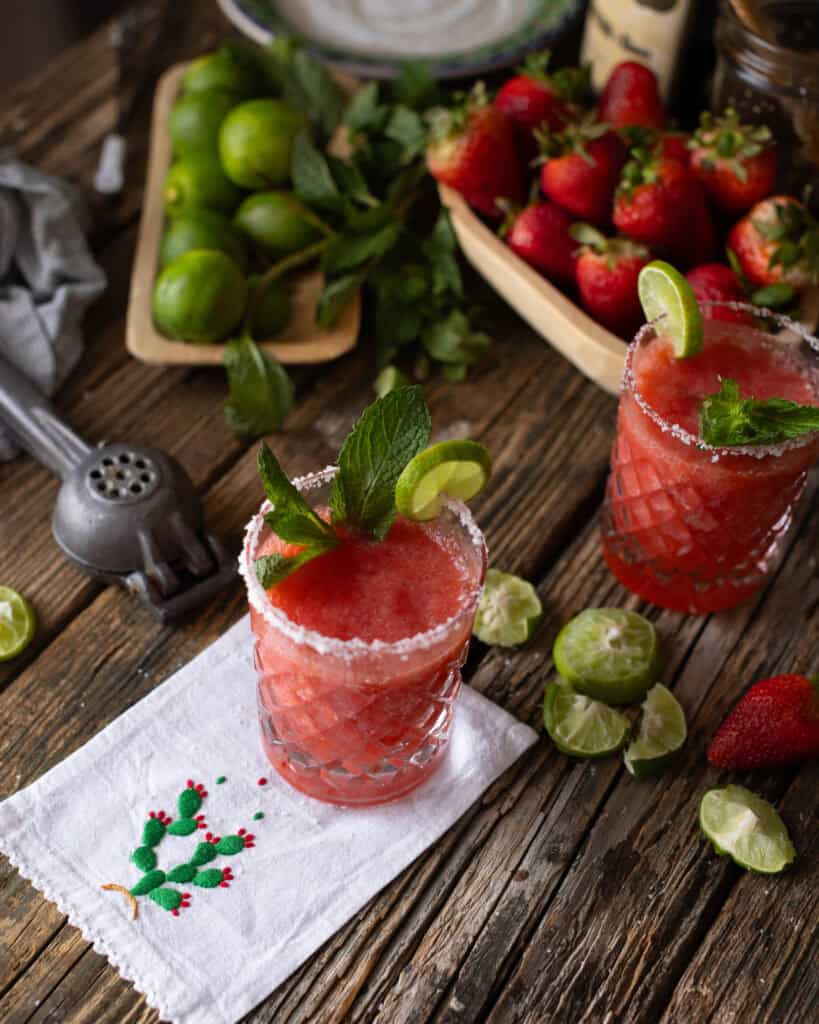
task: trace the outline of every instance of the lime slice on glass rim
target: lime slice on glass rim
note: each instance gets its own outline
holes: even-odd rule
[[[631,775],[639,779],[658,775],[668,767],[685,742],[687,735],[687,726],[683,709],[675,697],[664,685],[657,683],[648,692],[642,706],[642,713],[637,736],[624,752],[625,765]]]
[[[699,821],[703,832],[713,845],[718,854],[731,857],[738,865],[752,871],[768,874],[779,873],[795,859],[796,853],[785,825],[775,808],[768,802],[741,786],[729,785],[723,788],[711,789],[703,795],[699,810]]]
[[[31,604],[20,594],[7,586],[0,586],[0,661],[6,661],[17,656],[27,647],[35,632],[35,617]]]
[[[643,267],[638,276],[638,294],[645,317],[649,322],[664,315],[661,327],[663,335],[669,338],[676,358],[688,358],[700,352],[703,344],[703,324],[698,302],[690,285],[683,275],[667,262],[655,260]]]
[[[507,647],[516,646],[527,641],[538,626],[542,617],[542,605],[533,584],[517,576],[491,567],[487,572],[484,590],[479,603],[472,632],[482,643]]]
[[[631,703],[641,698],[658,677],[661,664],[659,641],[653,625],[637,612],[614,608],[593,608],[584,610],[565,625],[555,640],[553,656],[558,673],[581,693],[609,704]]]
[[[630,734],[630,721],[626,716],[601,702],[579,693],[565,680],[559,679],[547,686],[543,711],[546,730],[558,749],[570,756],[586,758],[597,758],[609,755],[621,749]]]
[[[398,512],[405,518],[415,520],[430,520],[439,515],[445,498],[450,497],[466,501],[478,494],[484,487],[491,474],[491,458],[485,446],[470,440],[449,440],[434,445],[416,455],[403,470],[396,484],[395,499]]]

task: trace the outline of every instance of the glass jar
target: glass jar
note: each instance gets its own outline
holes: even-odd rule
[[[757,35],[740,22],[727,2],[723,2],[716,28],[717,63],[712,92],[712,110],[717,111],[734,106],[744,122],[768,124],[779,145],[780,191],[799,196],[806,186],[813,186],[811,205],[815,207],[819,198],[819,4],[814,0],[770,0],[759,4],[761,23],[770,27],[770,38]]]

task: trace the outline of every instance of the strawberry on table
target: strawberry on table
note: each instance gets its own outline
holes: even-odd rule
[[[572,219],[563,209],[548,201],[532,203],[521,210],[512,210],[502,229],[509,247],[526,262],[540,271],[549,279],[559,284],[566,285],[574,282],[576,257],[575,252],[577,246],[570,233]]]
[[[610,223],[613,197],[626,156],[625,145],[617,133],[604,124],[586,121],[570,125],[561,133],[538,133],[545,161],[541,170],[541,187],[545,195],[578,218],[600,225]]]
[[[760,768],[774,768],[800,762],[819,755],[819,692],[817,680],[794,674],[785,674],[758,682],[747,691],[722,723],[708,749],[708,759],[716,768],[745,771]]]
[[[501,218],[502,211],[495,201],[504,198],[520,204],[524,199],[523,175],[517,151],[512,122],[497,108],[490,104],[483,83],[479,82],[451,108],[437,108],[429,113],[431,140],[427,147],[426,158],[429,171],[438,181],[459,191],[470,205],[488,217]]]
[[[718,118],[706,111],[701,114],[699,127],[690,143],[692,169],[703,185],[710,199],[719,209],[732,214],[743,213],[774,191],[777,173],[777,158],[775,146],[770,130],[767,126],[742,124],[735,110],[729,107]]]
[[[728,247],[733,253],[743,273],[751,283],[760,287],[780,283],[791,285],[797,291],[819,282],[819,224],[803,204],[793,197],[779,195],[767,198],[754,206],[732,229],[727,240]]]
[[[650,69],[638,62],[628,61],[619,64],[613,69],[598,102],[598,119],[619,128],[635,124],[658,130],[664,129],[666,122],[666,115],[660,96],[656,77]]]
[[[582,102],[590,93],[589,69],[571,67],[559,69],[552,74],[548,74],[549,50],[529,55],[516,75],[504,82],[493,102],[514,124],[522,156],[528,161],[537,154],[537,143],[534,136],[535,129],[544,126],[551,130],[560,130],[571,118],[573,104]]]
[[[741,283],[733,269],[725,264],[711,262],[694,267],[685,275],[698,302],[748,302]],[[754,320],[751,314],[742,310],[735,310],[724,307],[706,307],[702,309],[703,316],[710,319],[753,326]]]
[[[650,258],[649,250],[644,246],[624,238],[607,239],[599,230],[588,224],[574,224],[571,230],[572,237],[583,245],[578,253],[575,276],[582,302],[587,311],[602,325],[626,338],[630,337],[642,321],[643,317],[637,286],[639,272]]]

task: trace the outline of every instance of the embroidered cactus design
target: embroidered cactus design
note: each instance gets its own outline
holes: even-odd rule
[[[242,827],[234,834],[219,836],[207,830],[204,841],[198,843],[189,858],[166,872],[157,867],[158,860],[156,848],[166,835],[185,837],[207,827],[204,814],[198,812],[208,794],[203,784],[189,779],[177,799],[178,818],[174,819],[163,810],[150,811],[142,833],[142,843],[131,853],[130,860],[143,874],[137,883],[129,889],[112,882],[101,887],[105,890],[119,892],[126,896],[131,906],[133,920],[138,916],[138,897],[146,896],[160,907],[176,916],[190,905],[191,895],[166,884],[192,885],[203,889],[228,888],[234,877],[231,868],[203,867],[219,856],[232,856],[255,846],[255,836]]]

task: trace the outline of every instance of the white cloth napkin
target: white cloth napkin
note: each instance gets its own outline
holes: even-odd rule
[[[256,714],[251,631],[246,617],[184,668],[35,783],[0,804],[0,849],[145,996],[164,1019],[183,1024],[232,1024],[263,999],[385,885],[449,828],[490,784],[536,740],[536,732],[466,686],[458,700],[450,748],[442,767],[427,783],[402,801],[376,808],[341,809],[304,797],[279,779],[261,751]],[[229,887],[166,883],[164,887],[191,894],[190,904],[174,916],[146,895],[138,897],[138,917],[133,921],[128,896],[100,888],[107,882],[133,889],[143,873],[129,858],[139,844],[150,811],[179,820],[178,797],[184,789],[188,819],[203,815],[207,826],[187,836],[165,833],[152,849],[165,873],[188,860],[205,837],[244,835],[226,845],[251,844],[232,854],[218,854],[198,870],[230,869]],[[199,808],[188,780],[208,793]]]

